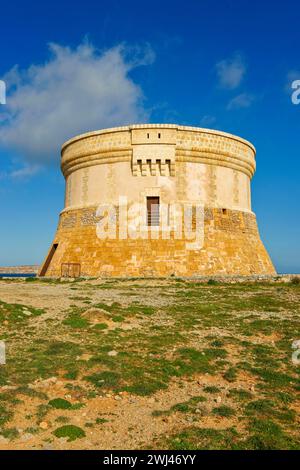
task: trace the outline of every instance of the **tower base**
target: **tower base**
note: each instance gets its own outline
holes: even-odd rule
[[[188,240],[138,239],[112,239],[102,240],[97,237],[96,230],[97,219],[96,208],[90,208],[65,211],[61,214],[58,228],[54,241],[40,270],[39,275],[50,277],[77,277],[81,276],[96,277],[151,277],[217,275],[275,275],[276,271],[260,238],[255,215],[247,212],[210,208],[205,208],[204,235],[204,243],[202,248],[198,250],[187,249]]]

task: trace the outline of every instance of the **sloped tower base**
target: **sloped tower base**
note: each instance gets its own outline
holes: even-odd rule
[[[187,250],[187,241],[181,240],[152,240],[100,240],[96,234],[96,222],[95,209],[73,210],[65,212],[61,215],[59,226],[54,242],[40,271],[40,275],[52,277],[102,276],[107,277],[145,277],[220,275],[274,275],[276,272],[260,238],[257,227],[255,214],[238,211],[215,209],[205,209],[205,223],[204,246],[199,250]]]

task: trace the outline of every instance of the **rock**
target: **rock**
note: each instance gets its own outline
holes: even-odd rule
[[[122,400],[122,397],[121,397],[117,395],[113,398],[116,400]]]
[[[55,450],[54,446],[48,443],[44,443],[42,448],[44,449],[42,450]]]
[[[47,422],[44,421],[40,423],[39,426],[40,428],[44,430],[48,429],[49,426]]]
[[[2,391],[10,390],[14,390],[18,387],[14,386],[5,385],[1,387],[0,388]]]
[[[81,316],[86,319],[93,323],[99,323],[97,322],[103,323],[107,322],[108,318],[108,312],[103,309],[99,308],[90,308],[84,312]]]
[[[93,357],[91,354],[85,353],[80,356],[76,357],[76,360],[80,360],[87,361]]]
[[[209,414],[209,411],[207,407],[203,406],[200,407],[195,410],[197,414],[201,414],[201,416],[205,416]]]
[[[123,325],[122,328],[122,330],[132,330],[134,327],[131,325]]]
[[[35,380],[34,382],[34,386],[40,387],[44,387],[48,388],[51,385],[56,383],[58,384],[59,382],[57,378],[55,377],[51,377],[49,378],[44,380],[40,379]]]
[[[29,433],[25,433],[23,436],[22,434],[21,441],[25,441],[29,440],[33,438],[33,434]]]
[[[108,352],[108,356],[113,356],[111,357],[117,356],[118,352],[113,350]]]
[[[222,402],[222,398],[219,396],[218,396],[215,401],[217,402],[215,403],[221,403]]]

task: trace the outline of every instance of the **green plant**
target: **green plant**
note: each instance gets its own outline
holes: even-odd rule
[[[2,431],[0,431],[0,433],[3,437],[11,440],[16,439],[19,435],[19,431],[15,428],[5,428],[7,429],[2,429]]]
[[[56,429],[53,433],[57,438],[68,438],[68,442],[74,441],[74,440],[85,437],[86,435],[83,429],[77,426],[73,425],[65,425]]]
[[[109,371],[104,371],[100,373],[95,373],[91,375],[85,377],[85,379],[93,384],[94,386],[99,387],[110,388],[114,387],[118,384],[120,380],[120,376],[118,373]]]
[[[67,400],[60,398],[55,398],[57,399],[50,400],[48,404],[52,407],[58,409],[70,409],[72,408],[72,404]]]
[[[75,410],[73,409],[78,409],[84,406],[85,405],[80,403],[72,404],[67,400],[60,398],[55,398],[57,399],[50,400],[48,404],[50,406],[57,409],[70,409]]]
[[[228,406],[224,405],[219,407],[213,408],[212,413],[219,416],[224,417],[230,417],[234,415],[235,415],[235,410]]]
[[[63,321],[63,324],[69,326],[73,328],[85,328],[89,326],[89,321],[86,319],[81,317],[80,314],[75,312],[76,313],[71,313],[68,318]]]
[[[207,386],[203,389],[204,391],[204,392],[212,394],[218,393],[221,390],[218,387],[214,386]]]

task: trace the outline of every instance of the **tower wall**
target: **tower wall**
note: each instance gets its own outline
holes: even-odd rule
[[[275,270],[260,239],[254,214],[251,209],[250,183],[255,170],[255,149],[250,143],[238,137],[218,131],[172,125],[137,125],[98,131],[78,136],[63,145],[61,167],[66,180],[65,207],[61,214],[58,229],[52,246],[39,274],[48,276],[75,275],[98,276],[144,276],[237,274],[241,275],[256,274],[274,274]],[[179,240],[171,230],[169,239],[164,239],[161,228],[157,227],[157,239],[150,238],[136,239],[123,239],[118,229],[120,221],[117,215],[117,238],[102,240],[97,235],[97,225],[100,219],[97,215],[98,205],[109,204],[117,208],[120,196],[125,197],[129,207],[136,203],[146,207],[147,197],[159,197],[160,202],[168,207],[175,204],[203,207],[203,244],[195,249],[189,249],[189,241],[183,236]]]

